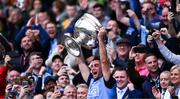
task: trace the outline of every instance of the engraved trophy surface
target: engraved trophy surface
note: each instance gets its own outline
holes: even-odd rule
[[[74,56],[76,56],[76,57],[81,55],[81,46],[87,49],[91,49],[95,47],[95,42],[97,38],[97,32],[102,25],[100,23],[93,15],[86,13],[75,23],[75,25],[73,37],[66,35],[65,34],[63,39],[65,47],[68,52]]]

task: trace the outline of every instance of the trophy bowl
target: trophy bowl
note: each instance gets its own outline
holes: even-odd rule
[[[81,47],[83,47],[87,49],[91,49],[95,47],[95,42],[97,38],[97,32],[102,25],[100,23],[93,15],[86,13],[79,19],[78,19],[76,23],[75,23],[73,36],[72,37],[67,35],[64,35],[63,39],[66,50],[71,54],[77,57],[81,55],[82,54],[81,51]]]

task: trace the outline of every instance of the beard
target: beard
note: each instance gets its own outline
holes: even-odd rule
[[[27,47],[27,45],[21,49],[23,49],[23,51],[28,52],[34,51],[33,50],[34,46],[32,46],[28,45]]]

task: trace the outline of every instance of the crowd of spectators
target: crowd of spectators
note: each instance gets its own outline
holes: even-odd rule
[[[132,99],[180,99],[180,0],[0,0],[0,99]],[[70,54],[64,46],[63,36],[68,35],[73,37],[75,25],[78,19],[82,17],[85,13],[89,13],[98,19],[102,26],[97,32],[97,46],[92,49],[88,49],[81,47],[82,53],[80,56],[76,57]]]

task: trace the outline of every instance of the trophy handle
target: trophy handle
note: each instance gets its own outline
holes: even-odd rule
[[[69,36],[65,35],[64,35],[63,39],[65,47],[65,48],[68,52],[74,56],[78,57],[79,56],[81,55],[81,49],[79,43],[78,45],[78,41],[77,43],[76,40]]]

